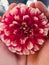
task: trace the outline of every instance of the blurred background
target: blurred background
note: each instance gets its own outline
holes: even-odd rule
[[[29,6],[31,2],[42,1],[47,7],[49,10],[49,0],[0,0],[0,16],[1,16],[5,13],[8,8],[10,4],[15,2],[16,3],[21,3],[28,4],[28,6]]]

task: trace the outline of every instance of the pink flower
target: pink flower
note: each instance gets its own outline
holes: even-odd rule
[[[42,46],[47,38],[49,27],[48,29],[49,22],[48,24],[48,20],[44,14],[44,13],[41,12],[38,8],[34,8],[26,6],[26,5],[23,4],[19,5],[21,4],[18,5],[11,10],[8,15],[5,15],[0,23],[0,37],[1,39],[6,45],[11,52],[16,53],[21,55],[25,54],[24,55],[34,54],[36,50],[37,52]]]

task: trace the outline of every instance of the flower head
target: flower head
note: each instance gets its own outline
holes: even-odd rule
[[[23,54],[25,55],[34,54],[36,50],[37,52],[41,47],[45,41],[46,37],[47,39],[48,31],[48,20],[44,14],[44,13],[41,12],[38,8],[34,8],[26,6],[26,5],[23,4],[19,5],[21,4],[18,5],[11,10],[8,15],[6,15],[3,17],[1,22],[0,23],[0,37],[1,39],[6,45],[11,52],[16,53],[22,55]]]

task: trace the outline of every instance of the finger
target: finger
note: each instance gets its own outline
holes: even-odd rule
[[[38,56],[38,64],[43,63],[40,65],[49,65],[49,39],[48,39],[45,44],[43,48],[41,50]]]
[[[24,55],[17,55],[18,65],[26,65],[26,56]]]
[[[26,60],[26,56],[20,55],[15,55],[9,51],[2,41],[0,39],[0,59],[1,57],[0,61],[0,65],[25,65]],[[6,60],[7,58],[7,62]]]
[[[14,3],[13,3],[9,6],[8,11],[9,11],[18,4]]]
[[[0,22],[2,18],[0,15]]]
[[[17,63],[17,59],[15,55],[10,52],[4,44],[5,43],[2,43],[1,39],[0,42],[0,65],[19,65]]]
[[[33,2],[29,5],[34,8],[35,8],[35,2]]]
[[[4,15],[5,17],[6,13],[7,15],[9,11],[13,9],[11,8],[14,8],[17,4],[16,3],[12,3],[9,7],[7,11]]]
[[[42,2],[39,1],[35,3],[35,7],[38,8],[43,12],[44,12],[44,13],[47,17],[49,20],[49,12],[47,8]]]
[[[10,11],[10,13],[15,15],[16,14],[17,14],[16,6]],[[20,9],[23,5],[23,7],[27,7],[27,5],[20,3],[18,5],[17,3],[17,7],[20,7]]]
[[[27,65],[33,65],[31,64],[36,65],[37,65],[36,60],[37,62],[38,53],[35,54],[29,55],[28,54],[27,61]]]

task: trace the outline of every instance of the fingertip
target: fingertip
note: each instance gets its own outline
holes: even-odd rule
[[[0,22],[2,18],[0,15]]]
[[[47,12],[47,7],[45,6],[43,2],[39,1],[35,3],[35,7],[40,9],[41,11],[46,10]]]
[[[29,5],[34,8],[35,8],[35,2],[33,2]]]
[[[0,18],[1,20],[1,15]]]
[[[35,2],[39,4],[45,4],[43,2],[39,1]]]
[[[10,5],[16,5],[18,3],[13,3]]]
[[[12,9],[12,8],[18,4],[15,3],[13,3],[9,6],[8,11]]]
[[[49,12],[46,6],[40,1],[39,1],[35,3],[35,7],[38,8],[39,8],[39,10],[41,10],[47,17],[48,19],[49,17]]]
[[[18,4],[16,3],[11,3],[13,4],[9,5],[9,7],[7,11],[4,15],[5,17],[6,13],[7,15],[9,11],[13,9],[11,8],[13,8]]]

